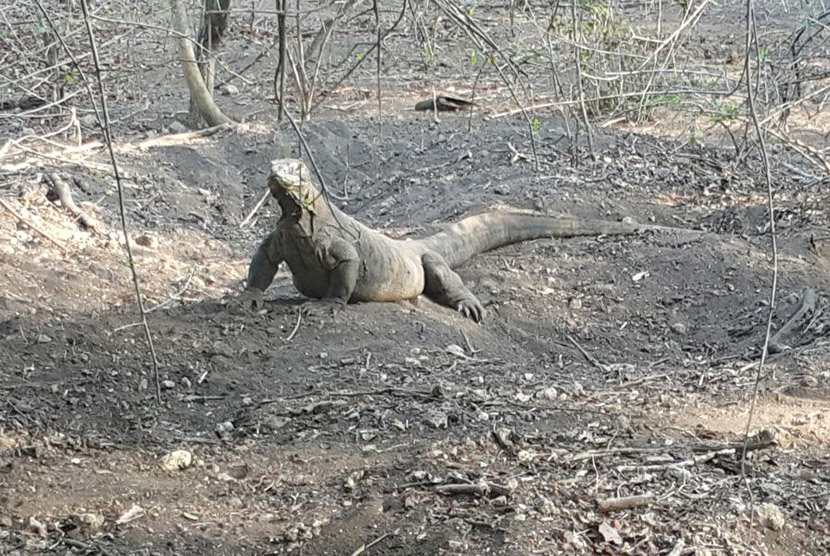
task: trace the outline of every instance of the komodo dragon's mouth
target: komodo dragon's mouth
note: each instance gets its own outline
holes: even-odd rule
[[[309,172],[302,161],[294,159],[279,159],[271,161],[271,169],[268,179],[269,190],[278,199],[289,199],[302,209],[314,212],[314,203],[319,194],[311,184],[310,176],[302,174]]]

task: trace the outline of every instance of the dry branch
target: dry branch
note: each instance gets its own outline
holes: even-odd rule
[[[654,496],[652,493],[645,493],[647,494],[624,497],[601,499],[596,500],[598,511],[606,513],[631,509],[648,506],[652,503]]]
[[[772,337],[769,342],[769,349],[770,353],[776,353],[790,349],[789,341],[796,331],[803,326],[809,323],[815,313],[818,298],[816,292],[811,288],[807,288],[804,293],[801,306],[793,315]]]
[[[63,207],[67,209],[74,217],[78,219],[85,228],[96,231],[102,231],[102,226],[96,219],[80,209],[74,201],[70,187],[64,182],[56,172],[49,172],[48,177],[52,184],[55,192]]]
[[[64,252],[69,251],[65,246],[52,237],[47,233],[23,217],[19,214],[0,197],[0,205],[21,222],[58,247]]]

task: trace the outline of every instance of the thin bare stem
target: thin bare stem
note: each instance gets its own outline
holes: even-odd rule
[[[770,243],[772,254],[772,282],[769,297],[766,329],[759,362],[755,374],[751,401],[745,429],[741,459],[741,476],[750,496],[750,510],[747,546],[751,546],[754,500],[746,472],[746,461],[750,430],[756,409],[759,387],[763,375],[762,371],[768,355],[777,290],[778,270],[778,258],[774,211],[773,191],[770,167],[765,138],[765,133],[757,113],[754,86],[750,72],[746,70],[747,82],[747,97],[750,115],[757,137],[763,166],[767,197],[770,238]],[[745,65],[748,69],[753,53],[758,65],[762,64],[760,49],[754,19],[754,0],[746,0],[746,52]],[[754,41],[754,51],[750,48]]]
[[[141,320],[145,335],[151,355],[157,402],[161,404],[161,391],[159,375],[159,365],[141,293],[139,278],[135,265],[129,238],[121,177],[112,142],[107,102],[100,67],[100,62],[87,4],[87,0],[80,0],[93,59],[101,103],[101,113],[96,112],[108,151],[114,174],[118,196],[120,218],[130,270],[140,313]],[[87,79],[81,74],[85,83],[89,86]],[[42,11],[39,0],[35,0]],[[90,98],[94,97],[90,89]]]
[[[373,7],[376,29],[376,46],[377,54],[376,59],[377,63],[376,72],[377,91],[378,113],[378,128],[379,138],[382,138],[383,123],[382,122],[382,99],[381,76],[382,52],[382,39],[379,9],[379,0],[374,0]]]
[[[585,127],[589,150],[593,153],[593,143],[592,134],[584,98],[583,81],[581,61],[581,50],[579,36],[580,36],[576,11],[576,1],[571,2],[571,19],[574,44],[574,54],[576,74],[576,80],[581,117],[583,126]],[[578,143],[579,135],[577,126],[574,149],[575,157],[574,159],[575,165],[578,165]]]

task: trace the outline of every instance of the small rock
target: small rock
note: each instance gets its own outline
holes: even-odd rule
[[[97,118],[95,114],[88,114],[79,118],[78,120],[82,126],[89,128],[98,126],[98,122]]]
[[[495,194],[500,195],[506,196],[510,195],[510,188],[508,185],[504,184],[501,184],[494,186],[493,190]]]
[[[125,512],[117,519],[115,523],[119,525],[125,524],[140,518],[144,516],[146,512],[142,507],[134,503],[131,508]]]
[[[288,417],[282,416],[268,416],[262,423],[262,428],[266,430],[275,431],[281,429],[287,425],[292,420]]]
[[[11,452],[17,445],[17,441],[9,437],[4,436],[0,435],[0,456],[4,455]]]
[[[579,298],[571,298],[568,303],[569,308],[572,310],[578,310],[582,309],[583,303],[582,305],[582,300]]]
[[[818,386],[818,379],[810,375],[805,375],[801,380],[801,385],[809,388],[813,388]]]
[[[171,389],[175,388],[176,385],[174,381],[170,380],[163,380],[161,383],[162,388],[165,389]]]
[[[228,83],[220,86],[219,89],[220,93],[227,96],[234,96],[239,94],[239,88],[232,84]]]
[[[424,418],[424,422],[429,425],[436,429],[446,429],[448,425],[448,418],[447,414],[439,411],[430,411]]]
[[[96,531],[100,529],[104,524],[106,520],[105,520],[104,516],[96,513],[86,513],[78,515],[78,521],[82,526],[88,530],[92,531]]]
[[[525,403],[531,400],[531,395],[523,393],[524,392],[519,391],[514,396],[516,400],[522,403]]]
[[[34,516],[29,516],[29,525],[32,531],[36,532],[40,537],[46,537],[47,533],[47,529],[45,525]]]
[[[159,245],[159,241],[156,237],[149,234],[140,234],[135,237],[135,243],[141,246],[151,249],[156,249]]]
[[[161,467],[169,471],[177,471],[186,469],[192,464],[192,455],[189,451],[183,450],[176,450],[169,453],[162,457],[161,462]]]
[[[406,357],[404,361],[407,367],[416,368],[421,367],[421,361],[415,358],[410,357]]]
[[[45,334],[39,334],[37,337],[37,343],[48,343],[52,342],[52,338],[49,336]]]
[[[248,406],[253,405],[254,402],[253,401],[251,397],[247,396],[246,396],[242,398],[242,403],[244,406]]]
[[[230,432],[234,430],[234,426],[232,422],[226,421],[227,422],[218,423],[215,427],[214,431],[222,437],[227,436]]]
[[[180,382],[182,386],[188,389],[191,388],[192,384],[190,380],[186,377],[183,377]]]
[[[502,495],[492,498],[492,502],[491,502],[494,507],[504,507],[508,506],[508,500],[506,496]]]
[[[545,497],[541,497],[541,500],[537,504],[536,508],[539,513],[544,516],[550,516],[556,514],[556,508],[553,502],[549,499]]]
[[[671,324],[670,329],[674,332],[681,335],[685,335],[688,331],[688,329],[686,325],[682,323],[678,322]]]
[[[168,130],[172,133],[184,133],[188,131],[187,127],[179,121],[172,121],[168,126]]]
[[[552,401],[557,400],[558,396],[558,392],[556,388],[552,386],[550,386],[543,389],[538,392],[537,396],[541,399]]]
[[[535,455],[533,452],[525,450],[520,450],[517,454],[517,458],[520,463],[528,464],[533,462]]]
[[[615,419],[617,427],[622,430],[627,431],[631,429],[631,422],[630,418],[626,415],[620,414]]]
[[[784,514],[778,506],[770,503],[764,503],[757,507],[755,511],[756,517],[761,525],[772,530],[779,531],[784,527],[786,520]]]

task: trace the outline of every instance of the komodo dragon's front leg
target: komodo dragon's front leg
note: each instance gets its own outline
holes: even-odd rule
[[[315,247],[315,255],[321,267],[328,272],[328,287],[320,301],[306,305],[309,310],[316,313],[329,312],[335,314],[345,306],[351,298],[357,285],[359,276],[360,258],[358,251],[352,243],[340,238],[333,238],[328,241],[319,241]],[[292,269],[295,282],[301,290],[302,272],[296,272]]]
[[[461,312],[467,317],[480,322],[484,316],[485,311],[482,305],[472,293],[463,283],[459,275],[452,270],[439,254],[428,252],[421,256],[425,275],[425,283],[424,294],[434,301]]]
[[[242,302],[253,308],[261,306],[264,292],[272,282],[280,264],[284,259],[281,250],[278,235],[280,231],[272,231],[265,239],[258,248],[250,264],[248,273],[246,290],[243,295]]]

